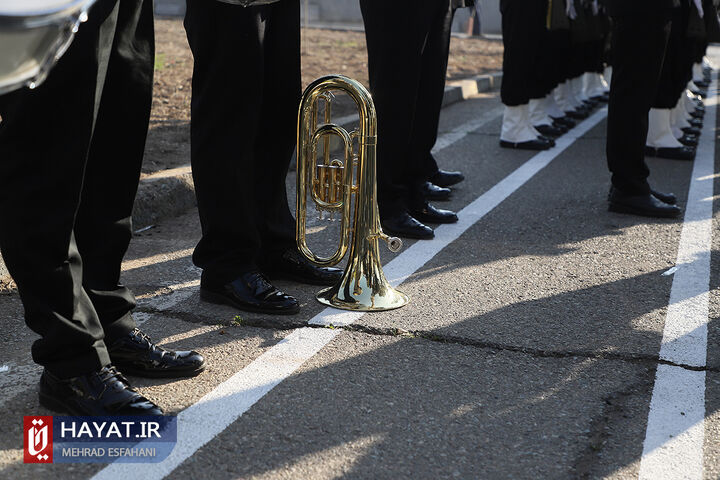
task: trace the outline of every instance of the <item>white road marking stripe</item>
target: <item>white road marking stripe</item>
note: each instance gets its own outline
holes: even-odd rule
[[[236,420],[275,386],[291,374],[339,334],[340,330],[302,328],[295,331],[228,380],[221,384],[195,404],[178,414],[178,442],[170,457],[161,463],[153,464],[111,464],[94,476],[93,480],[125,478],[162,479]],[[387,277],[395,285],[401,283],[436,254],[524,184],[580,137],[604,118],[606,111],[602,109],[574,128],[574,136],[566,135],[557,140],[555,148],[537,154],[499,183],[460,212],[458,224],[437,227],[435,240],[418,242],[397,257],[384,268]],[[348,325],[362,317],[363,312],[347,312],[327,308],[308,322],[315,325]]]
[[[678,268],[674,275],[659,357],[670,362],[702,367],[706,365],[711,243],[712,237],[712,202],[703,201],[713,196],[717,96],[713,95],[706,103],[707,111],[694,165],[676,264]],[[657,368],[639,474],[640,480],[702,479],[705,405],[705,373],[674,366],[661,365]],[[717,83],[714,79],[710,92],[716,92]]]

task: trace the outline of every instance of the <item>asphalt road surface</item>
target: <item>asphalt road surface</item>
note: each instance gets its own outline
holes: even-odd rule
[[[0,296],[0,478],[275,479],[603,478],[628,479],[720,479],[720,235],[720,207],[715,96],[710,97],[698,158],[693,162],[649,159],[652,183],[658,190],[675,192],[687,214],[674,221],[608,213],[606,202],[609,180],[604,155],[605,111],[601,110],[558,141],[556,148],[543,153],[503,150],[497,145],[502,109],[496,93],[481,95],[444,109],[436,157],[443,168],[465,171],[467,178],[441,206],[460,211],[460,223],[437,228],[434,241],[407,242],[400,253],[382,252],[386,276],[410,297],[410,304],[400,310],[365,315],[326,309],[314,300],[316,287],[276,282],[303,303],[300,315],[279,318],[247,313],[199,301],[199,272],[191,263],[191,251],[200,236],[196,210],[136,235],[126,258],[123,279],[140,298],[136,318],[153,338],[172,348],[200,350],[210,367],[197,378],[179,381],[130,379],[148,396],[179,418],[178,445],[164,463],[111,465],[83,464],[27,465],[22,462],[22,415],[52,414],[38,405],[37,386],[40,370],[30,359],[30,346],[35,336],[22,322],[22,307],[16,293]],[[326,246],[336,225],[314,221],[314,243]],[[293,175],[287,181],[294,199]]]

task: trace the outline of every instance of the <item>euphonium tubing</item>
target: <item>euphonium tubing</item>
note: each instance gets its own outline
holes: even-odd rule
[[[376,146],[377,124],[375,109],[370,94],[359,82],[340,75],[331,75],[317,79],[305,90],[300,104],[298,117],[296,241],[300,252],[318,266],[330,266],[339,263],[349,250],[348,263],[341,280],[337,285],[320,291],[316,297],[321,303],[341,309],[360,311],[380,311],[398,308],[408,304],[408,297],[391,286],[383,273],[379,252],[379,240],[385,241],[392,252],[398,251],[402,245],[401,239],[385,235],[381,229],[376,198]],[[311,251],[306,240],[307,199],[308,194],[319,211],[341,212],[341,238],[337,249],[330,257],[320,257]],[[354,99],[360,118],[360,125],[357,131],[350,133],[338,125],[331,123],[330,112],[333,91],[342,91]],[[330,159],[328,144],[331,136],[339,137],[344,146],[344,160]],[[322,165],[317,165],[317,144],[324,141],[324,156]],[[320,99],[325,102],[324,123],[318,125]],[[354,153],[353,140],[357,140],[358,152]],[[355,194],[354,210],[352,199]]]

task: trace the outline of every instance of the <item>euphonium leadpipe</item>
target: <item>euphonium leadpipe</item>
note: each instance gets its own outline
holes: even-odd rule
[[[378,240],[384,240],[392,252],[400,250],[402,243],[399,239],[385,235],[381,229],[376,198],[376,150],[377,121],[373,102],[369,93],[359,82],[340,75],[332,75],[317,79],[305,90],[300,104],[298,120],[296,238],[298,247],[302,254],[317,265],[330,266],[340,262],[350,248],[349,260],[340,283],[319,292],[316,296],[320,302],[341,309],[365,311],[387,310],[401,307],[408,303],[407,296],[393,288],[385,278],[380,261]],[[311,251],[306,240],[307,191],[319,211],[341,212],[341,238],[337,250],[330,257],[319,257]],[[360,120],[359,128],[351,133],[331,122],[330,105],[333,91],[342,91],[354,100],[358,109]],[[341,140],[345,158],[330,160],[329,139],[334,135]],[[323,164],[317,165],[317,145],[320,140],[324,141]],[[324,123],[318,125],[319,99],[325,101]],[[358,152],[354,152],[354,140],[358,145]],[[351,199],[355,194],[354,211]]]

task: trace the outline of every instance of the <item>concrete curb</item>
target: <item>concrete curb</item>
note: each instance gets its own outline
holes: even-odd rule
[[[196,206],[195,194],[190,165],[180,167],[154,173],[141,179],[136,198],[133,211],[133,226],[137,229],[156,224],[163,220],[177,216]],[[498,72],[456,81],[448,82],[445,89],[443,101],[443,107],[459,102],[479,93],[498,89],[502,79],[502,73]],[[14,288],[4,264],[0,260],[0,292]],[[353,118],[349,117],[343,119],[341,123],[352,122]]]

